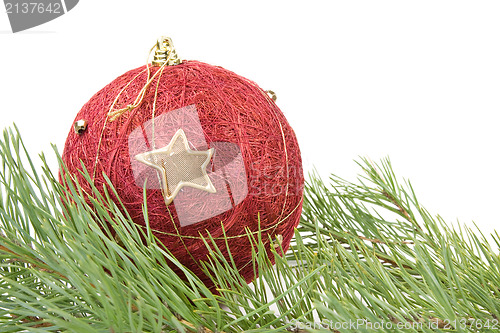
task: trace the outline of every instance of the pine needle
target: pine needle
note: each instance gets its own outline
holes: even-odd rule
[[[40,166],[34,166],[15,127],[4,131],[0,146],[0,330],[6,332],[268,332],[362,332],[377,331],[433,332],[437,331],[486,332],[500,330],[500,275],[499,236],[495,232],[492,244],[477,230],[463,226],[453,229],[421,206],[409,182],[400,183],[388,159],[375,164],[363,158],[359,162],[362,173],[355,184],[333,175],[328,186],[313,172],[306,183],[303,216],[290,249],[283,258],[279,244],[275,249],[275,265],[266,257],[262,238],[248,234],[254,245],[253,265],[259,278],[251,285],[245,284],[231,258],[226,260],[210,237],[204,240],[211,254],[203,264],[206,272],[218,288],[219,295],[212,294],[197,277],[184,267],[155,239],[151,230],[138,228],[111,198],[113,186],[109,181],[103,194],[94,188],[90,198],[70,176],[63,179],[64,187],[51,172],[42,154]],[[168,263],[179,266],[185,274],[183,280],[173,272]]]

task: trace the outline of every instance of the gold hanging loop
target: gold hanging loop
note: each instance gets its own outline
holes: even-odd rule
[[[172,42],[171,38],[163,36],[158,39],[156,46],[155,54],[152,62],[152,66],[159,67],[165,64],[169,66],[173,66],[182,63],[182,60],[178,56]]]
[[[182,61],[178,56],[173,46],[171,38],[163,36],[158,39],[158,40],[155,46],[152,47],[148,56],[148,61],[152,51],[155,50],[155,54],[152,63],[152,67],[162,67],[151,76],[150,67],[148,63],[146,71],[147,70],[148,74],[146,82],[133,103],[119,109],[114,109],[115,104],[122,93],[131,83],[136,78],[143,72],[140,73],[122,89],[113,103],[108,113],[108,118],[110,123],[120,117],[123,113],[131,111],[138,107],[142,102],[147,90],[149,86],[157,76],[162,74],[165,66],[173,66],[182,63]]]

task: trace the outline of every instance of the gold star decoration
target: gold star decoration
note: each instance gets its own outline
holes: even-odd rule
[[[184,186],[187,186],[213,193],[217,192],[209,177],[206,170],[214,151],[214,148],[204,151],[191,150],[185,132],[180,128],[172,138],[169,144],[165,147],[136,155],[135,159],[159,171],[166,205],[169,205]]]

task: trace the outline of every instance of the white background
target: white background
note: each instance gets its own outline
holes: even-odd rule
[[[3,7],[0,16],[0,128],[17,124],[30,151],[35,154],[42,150],[52,157],[50,143],[56,144],[60,151],[77,112],[92,95],[120,74],[144,64],[150,48],[161,35],[171,36],[180,56],[222,66],[257,82],[262,88],[274,90],[278,96],[278,104],[297,133],[307,171],[315,166],[325,178],[332,172],[353,181],[359,170],[353,160],[365,155],[375,161],[386,156],[390,157],[397,174],[411,180],[422,204],[451,223],[463,222],[471,226],[474,220],[484,233],[489,233],[499,226],[500,179],[499,166],[500,48],[500,1],[349,1],[337,2],[249,1],[245,3],[233,1],[154,1],[82,0],[73,10],[58,19],[24,32],[12,34]]]

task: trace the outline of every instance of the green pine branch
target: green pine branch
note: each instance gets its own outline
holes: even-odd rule
[[[409,182],[398,183],[389,160],[383,160],[377,165],[363,159],[358,163],[363,173],[355,184],[332,175],[328,186],[313,173],[306,184],[303,216],[290,250],[281,258],[281,247],[277,246],[274,267],[266,256],[261,235],[247,234],[253,243],[254,270],[259,277],[252,285],[245,284],[231,260],[226,260],[210,238],[204,240],[211,254],[204,264],[206,272],[218,287],[219,295],[212,294],[199,279],[177,261],[164,246],[158,243],[149,229],[139,229],[109,196],[114,190],[110,182],[102,195],[95,188],[91,196],[69,177],[64,178],[65,188],[50,171],[42,154],[40,165],[34,165],[15,128],[4,131],[0,146],[0,332],[302,332],[407,332],[457,331],[462,332],[494,332],[500,330],[500,257],[498,253],[500,238],[496,232],[489,243],[479,230],[463,226],[453,228],[421,207]],[[168,261],[184,270],[185,278],[181,279],[168,267]],[[147,220],[147,201],[143,209]]]

